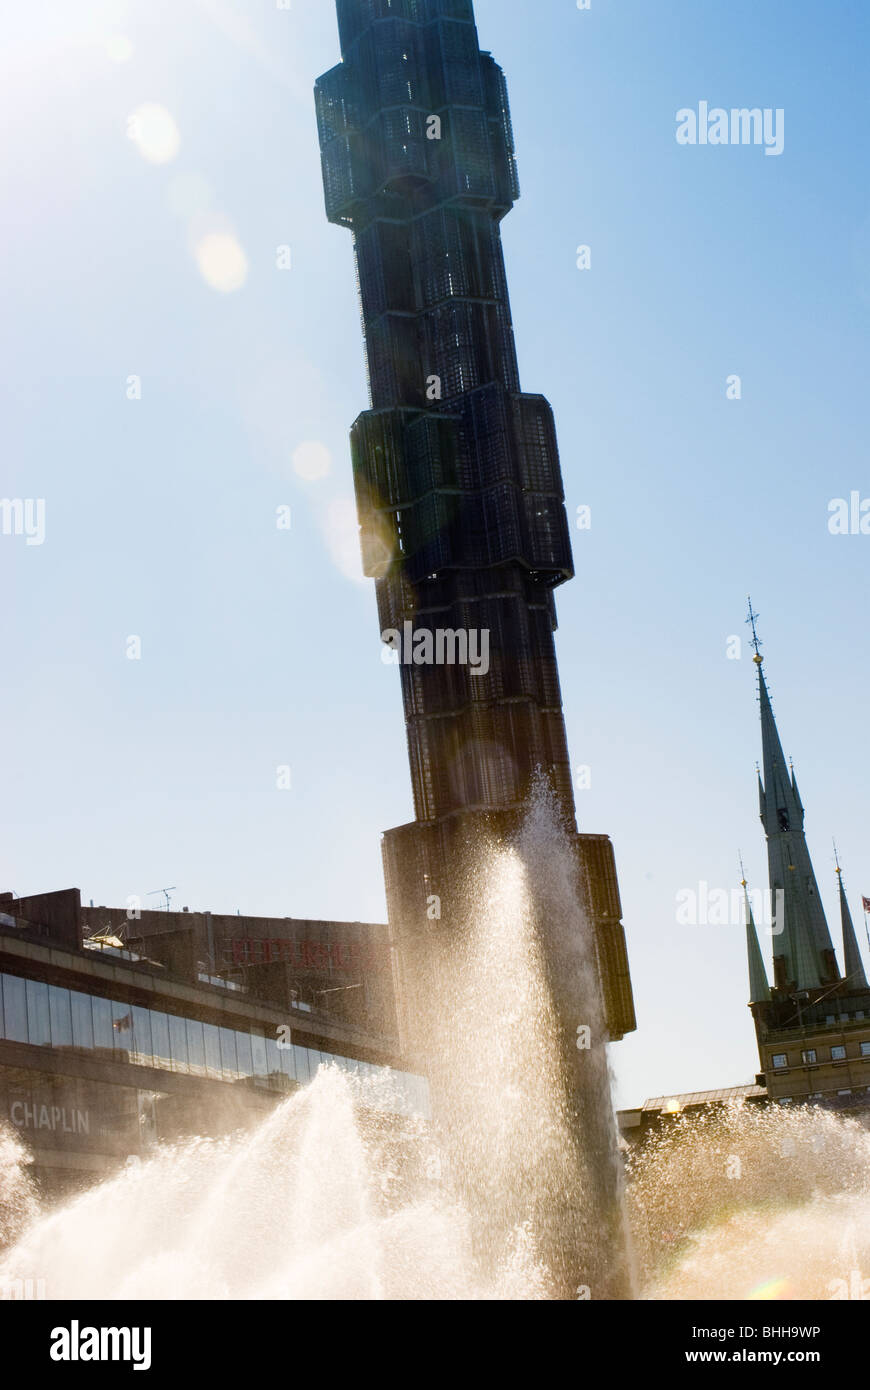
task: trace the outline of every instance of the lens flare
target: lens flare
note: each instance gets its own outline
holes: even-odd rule
[[[126,36],[116,35],[107,39],[105,45],[106,52],[110,61],[120,64],[129,61],[133,53],[133,44]]]
[[[248,275],[248,260],[242,247],[234,235],[227,232],[210,232],[195,243],[194,254],[199,270],[208,286],[222,293],[233,293],[245,285]]]
[[[127,136],[134,142],[145,160],[155,164],[170,163],[177,155],[180,148],[180,133],[173,117],[165,107],[152,103],[141,104],[127,119]]]
[[[305,481],[318,481],[328,476],[331,470],[331,455],[327,447],[323,443],[316,441],[304,441],[293,451],[292,462],[293,468],[296,474]]]

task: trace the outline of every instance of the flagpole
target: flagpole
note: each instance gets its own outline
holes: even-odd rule
[[[867,936],[868,950],[870,950],[870,923],[868,923],[868,899],[863,897],[862,898],[862,904],[864,912],[865,926],[865,932]]]

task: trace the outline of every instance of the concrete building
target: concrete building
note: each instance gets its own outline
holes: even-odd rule
[[[426,1108],[426,1083],[401,1071],[396,1035],[391,956],[384,927],[354,923],[317,923],[146,911],[130,922],[124,909],[82,908],[78,889],[18,899],[0,894],[0,1120],[20,1134],[34,1155],[34,1174],[45,1193],[65,1192],[146,1153],[154,1144],[193,1134],[214,1135],[254,1122],[328,1063],[359,1076],[391,1068],[384,1105],[401,1113]]]
[[[710,1109],[737,1103],[748,1105],[770,1104],[770,1100],[766,1088],[758,1082],[700,1092],[666,1095],[647,1099],[642,1106],[619,1111],[617,1117],[621,1139],[633,1146],[684,1114],[695,1115]]]

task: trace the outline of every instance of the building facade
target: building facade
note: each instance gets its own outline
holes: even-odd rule
[[[0,894],[0,1121],[19,1135],[33,1155],[35,1176],[45,1193],[66,1192],[147,1153],[157,1143],[195,1134],[215,1135],[257,1122],[281,1099],[314,1078],[321,1064],[335,1064],[352,1076],[386,1075],[383,1104],[401,1114],[426,1110],[426,1084],[402,1071],[397,1049],[389,954],[351,945],[379,933],[375,926],[252,919],[152,912],[128,921],[125,909],[81,908],[77,889],[19,899]],[[352,1018],[338,1001],[349,983],[351,994],[373,1002],[370,1014],[357,1002]]]

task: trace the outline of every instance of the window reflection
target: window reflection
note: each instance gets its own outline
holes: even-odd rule
[[[308,1059],[308,1049],[293,1044],[292,1049],[296,1066],[296,1078],[303,1085],[308,1083],[310,1079],[310,1075]]]
[[[232,1029],[221,1026],[219,1030],[220,1038],[220,1046],[221,1066],[224,1079],[231,1081],[238,1080],[238,1067],[235,1034]]]
[[[5,1035],[8,1040],[26,1043],[28,1039],[25,982],[23,978],[11,976],[3,976],[4,1021]]]
[[[188,1065],[187,1037],[184,1019],[172,1014],[168,1015],[172,1066],[173,1071],[182,1072],[187,1072]]]
[[[95,1049],[112,1052],[114,1035],[112,1025],[112,1014],[111,1001],[94,995],[92,999],[92,1008]]]
[[[0,978],[0,1037],[37,1046],[72,1047],[103,1052],[109,1059],[231,1081],[251,1077],[256,1085],[279,1091],[314,1080],[320,1065],[336,1065],[347,1074],[367,1078],[385,1070],[395,1085],[394,1107],[409,1112],[428,1110],[428,1090],[425,1078],[292,1044],[280,1049],[276,1038],[261,1031],[243,1031],[146,1008],[3,974]]]
[[[94,1037],[91,996],[72,990],[70,995],[73,1046],[90,1050],[94,1048]]]
[[[242,1077],[251,1077],[253,1073],[253,1059],[250,1033],[236,1032],[236,1040],[239,1072]]]
[[[202,1023],[197,1020],[187,1019],[186,1024],[188,1051],[188,1058],[189,1070],[193,1075],[205,1076],[205,1049]]]
[[[52,1047],[70,1047],[72,1043],[72,1029],[69,991],[55,986],[49,986],[49,1008],[51,1037]]]
[[[32,1045],[43,1046],[50,1046],[51,1041],[48,999],[48,986],[44,983],[27,979],[26,984],[26,993],[28,1040]]]
[[[265,1037],[267,1075],[270,1087],[275,1090],[283,1090],[285,1082],[282,1064],[282,1057],[275,1037]]]
[[[267,1067],[265,1037],[261,1032],[251,1032],[253,1074],[257,1079],[265,1080],[267,1073]]]
[[[220,1039],[218,1026],[206,1023],[203,1027],[206,1070],[209,1077],[215,1079],[221,1079],[222,1073]]]
[[[112,1001],[111,1006],[113,1037],[113,1044],[116,1060],[129,1061],[133,1045],[133,1017],[131,1005],[117,1001]]]
[[[169,1028],[169,1018],[165,1013],[157,1011],[150,1011],[154,1065],[161,1069],[172,1070]]]
[[[149,1066],[153,1065],[152,1039],[152,1024],[151,1011],[134,1005],[132,1010],[133,1020],[132,1059],[137,1065]]]

